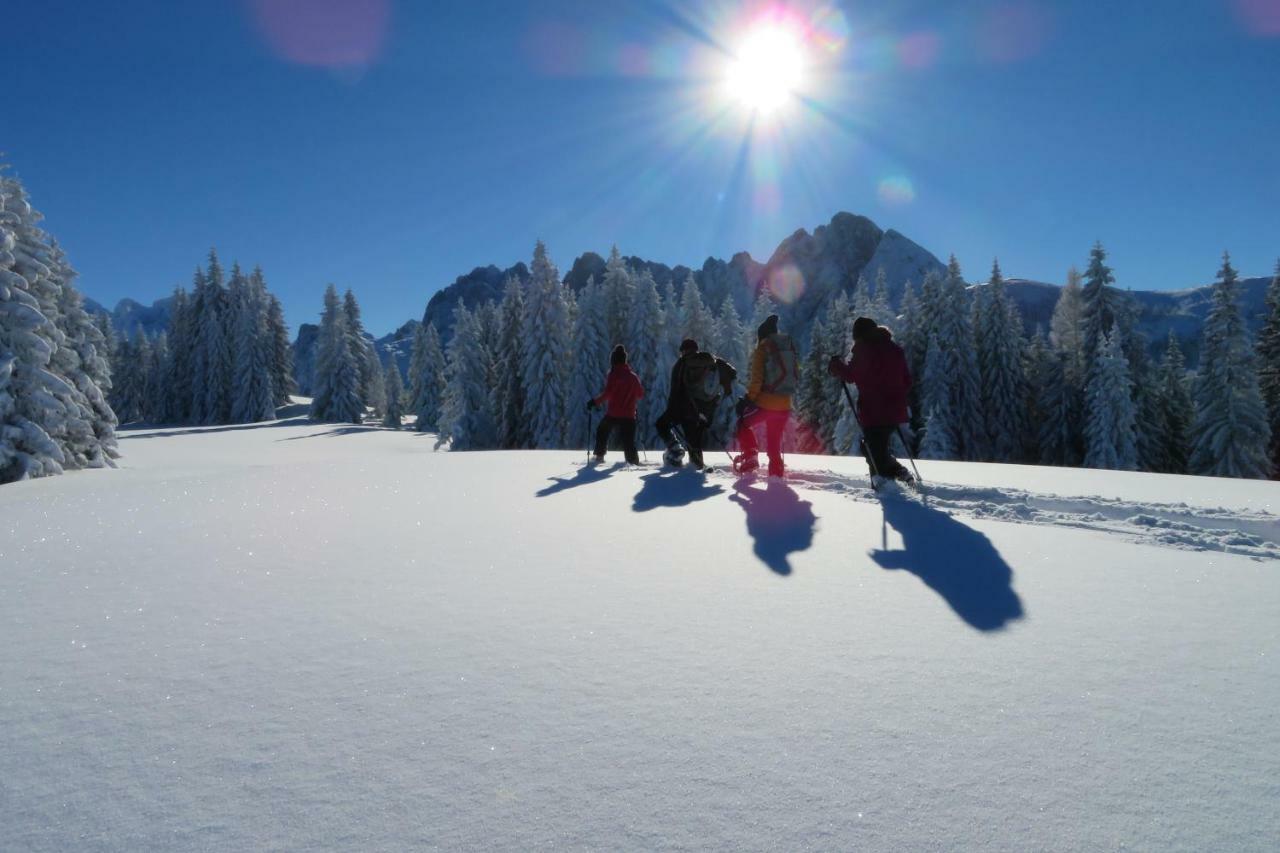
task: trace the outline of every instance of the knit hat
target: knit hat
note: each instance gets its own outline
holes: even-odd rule
[[[619,344],[612,351],[610,360],[612,365],[626,364],[628,360],[628,355],[623,345]]]
[[[697,352],[699,348],[696,340],[690,338],[688,339],[684,339],[680,345],[679,351],[682,353],[689,352]]]
[[[866,317],[858,317],[853,324],[853,336],[855,340],[860,340],[866,338],[877,329],[877,324],[873,319]]]
[[[773,335],[778,333],[778,325],[779,317],[775,314],[768,316],[766,320],[759,326],[757,332],[758,340],[763,340]]]

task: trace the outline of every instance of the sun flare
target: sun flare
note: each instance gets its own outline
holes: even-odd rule
[[[739,45],[728,65],[725,81],[727,90],[731,97],[755,113],[762,115],[773,113],[786,104],[797,92],[803,81],[805,58],[803,44],[797,33],[787,27],[769,23],[761,23],[748,32]]]

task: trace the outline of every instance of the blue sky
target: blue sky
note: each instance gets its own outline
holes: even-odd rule
[[[0,148],[80,271],[82,290],[107,305],[126,295],[148,303],[184,283],[212,244],[227,262],[260,263],[294,325],[316,317],[327,281],[355,289],[371,332],[382,333],[421,313],[431,293],[476,266],[527,260],[538,237],[564,270],[584,250],[606,253],[615,241],[624,253],[693,266],[746,249],[763,261],[785,235],[847,209],[898,230],[943,257],[954,251],[971,279],[982,278],[997,254],[1007,275],[1057,281],[1101,238],[1123,287],[1176,288],[1211,281],[1224,247],[1248,276],[1270,274],[1280,243],[1280,0],[906,2],[782,3],[414,2],[391,0],[132,0],[126,3],[8,0],[4,6],[6,93],[0,119]],[[721,78],[732,54],[762,17],[798,28],[806,62],[801,98],[764,118],[726,95]]]

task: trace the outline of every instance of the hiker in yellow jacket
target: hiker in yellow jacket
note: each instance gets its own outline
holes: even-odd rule
[[[770,477],[782,477],[786,473],[782,456],[782,439],[790,416],[792,395],[796,392],[798,359],[795,344],[789,336],[778,332],[778,315],[771,315],[757,328],[758,343],[752,354],[747,392],[737,405],[739,420],[737,439],[742,453],[734,459],[734,469],[739,473],[750,473],[759,467],[756,428],[763,425],[766,433],[766,447],[769,460],[768,473]]]

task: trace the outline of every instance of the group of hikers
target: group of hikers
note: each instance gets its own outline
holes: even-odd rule
[[[833,355],[828,364],[828,373],[844,382],[854,384],[860,393],[854,410],[862,431],[861,450],[873,476],[913,482],[908,470],[890,453],[890,442],[897,427],[908,420],[908,395],[913,381],[902,349],[893,341],[891,331],[867,317],[858,317],[853,324],[853,348],[848,360]],[[733,458],[733,471],[744,475],[760,468],[757,429],[764,428],[769,477],[785,476],[782,444],[798,382],[798,356],[793,338],[779,331],[777,315],[771,315],[757,328],[757,344],[752,352],[745,394],[736,402],[738,455]],[[681,467],[687,455],[691,467],[704,470],[703,445],[720,402],[731,397],[738,372],[734,365],[700,348],[696,340],[686,339],[680,344],[679,357],[673,367],[666,407],[654,425],[667,447],[663,457],[668,466]],[[594,462],[603,462],[610,435],[617,430],[627,463],[640,464],[636,443],[637,405],[645,390],[629,364],[626,349],[621,343],[612,349],[611,366],[603,392],[586,403],[588,411],[605,406],[605,414],[595,434]]]

